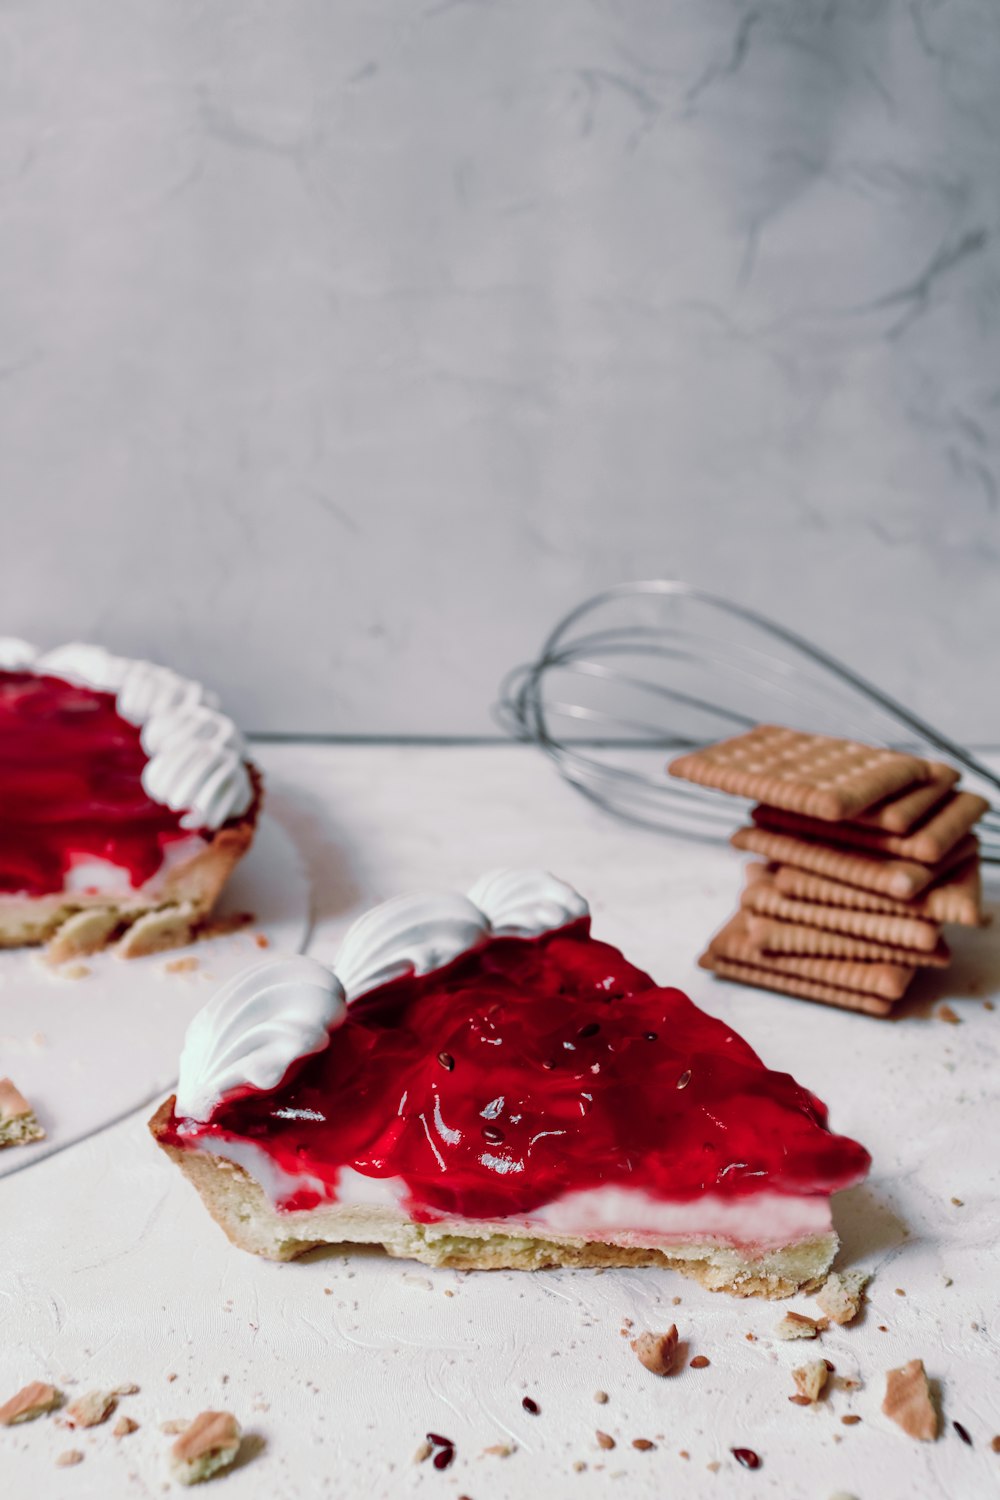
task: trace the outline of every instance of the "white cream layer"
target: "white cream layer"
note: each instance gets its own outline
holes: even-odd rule
[[[174,841],[165,847],[160,868],[141,886],[133,887],[129,870],[105,859],[82,855],[76,858],[67,872],[61,890],[30,899],[36,902],[60,902],[65,898],[100,896],[124,902],[131,900],[157,900],[174,870],[194,859],[209,846],[201,835],[192,834]],[[22,905],[27,898],[21,893],[0,893],[0,911],[5,906]]]
[[[798,1197],[766,1191],[735,1199],[707,1193],[689,1202],[658,1199],[641,1190],[609,1186],[575,1191],[525,1213],[482,1221],[497,1233],[529,1232],[653,1247],[705,1241],[761,1251],[779,1248],[830,1231],[832,1224],[829,1196]],[[396,1210],[404,1219],[409,1217],[409,1192],[402,1178],[369,1178],[349,1168],[341,1169],[335,1189],[310,1174],[287,1174],[262,1147],[246,1139],[208,1135],[190,1142],[189,1148],[219,1156],[240,1166],[259,1183],[272,1207],[280,1212],[300,1191],[318,1194],[321,1207],[334,1206]]]

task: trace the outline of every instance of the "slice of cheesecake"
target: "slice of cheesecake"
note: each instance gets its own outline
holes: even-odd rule
[[[201,686],[154,664],[114,656],[99,647],[76,644],[43,654],[23,641],[0,637],[0,948],[47,944],[47,956],[55,962],[91,953],[114,942],[122,956],[136,956],[187,941],[210,913],[233,868],[252,843],[262,786],[238,730]]]
[[[289,1259],[321,1243],[376,1243],[394,1255],[462,1269],[670,1265],[709,1286],[743,1295],[784,1296],[822,1281],[837,1250],[829,1197],[865,1177],[870,1159],[860,1144],[829,1133],[825,1107],[787,1074],[770,1071],[733,1029],[703,1013],[678,989],[660,987],[612,947],[591,937],[587,905],[570,887],[539,871],[502,871],[483,878],[469,894],[392,900],[364,916],[347,935],[334,973],[309,957],[271,958],[228,983],[190,1025],[177,1090],[150,1121],[154,1138],[187,1175],[234,1244],[272,1259]]]

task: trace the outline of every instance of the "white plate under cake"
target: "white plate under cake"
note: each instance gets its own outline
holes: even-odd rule
[[[778,1297],[811,1287],[826,1275],[837,1249],[830,1195],[863,1179],[870,1161],[861,1145],[829,1132],[825,1107],[787,1074],[771,1071],[729,1026],[703,1013],[678,989],[660,987],[615,949],[591,936],[588,906],[572,888],[540,871],[500,871],[483,878],[468,894],[397,898],[365,915],[348,933],[334,971],[307,957],[269,959],[228,983],[190,1025],[177,1090],[150,1122],[156,1140],[197,1187],[209,1210],[239,1247],[284,1260],[324,1243],[381,1243],[390,1254],[461,1268],[535,1268],[557,1265],[670,1265],[717,1289]]]
[[[124,957],[135,956],[186,942],[208,917],[232,869],[251,844],[261,799],[261,783],[238,729],[201,685],[153,663],[118,657],[97,646],[71,644],[44,653],[16,638],[0,638],[0,948],[44,944],[55,963],[114,944]]]

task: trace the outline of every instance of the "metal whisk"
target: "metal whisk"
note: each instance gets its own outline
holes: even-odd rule
[[[967,772],[967,785],[993,800],[1000,791],[1000,777],[951,739],[802,637],[757,613],[680,580],[653,580],[618,586],[585,601],[557,624],[534,662],[515,668],[503,682],[496,712],[501,725],[519,739],[535,743],[552,758],[564,778],[597,803],[634,822],[700,839],[723,840],[745,819],[746,802],[666,775],[665,762],[673,755],[768,722],[942,757]],[[978,827],[983,859],[1000,863],[1000,814],[994,808]]]

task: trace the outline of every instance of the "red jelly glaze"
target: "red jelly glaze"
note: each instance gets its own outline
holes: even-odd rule
[[[55,677],[0,670],[0,893],[39,896],[63,890],[66,873],[80,860],[98,857],[126,870],[132,886],[136,888],[160,869],[166,845],[188,833],[180,828],[180,815],[152,801],[143,790],[140,777],[148,759],[140,744],[140,730],[117,715],[114,695],[70,684]]]
[[[354,1002],[326,1050],[296,1066],[274,1093],[246,1095],[219,1105],[208,1126],[170,1124],[167,1135],[177,1145],[219,1132],[259,1143],[288,1174],[313,1174],[335,1191],[338,1170],[346,1165],[368,1176],[404,1178],[415,1219],[453,1214],[487,1219],[525,1213],[572,1190],[631,1185],[662,1199],[689,1200],[708,1192],[735,1199],[764,1189],[791,1195],[826,1194],[859,1181],[870,1161],[860,1144],[828,1133],[826,1108],[787,1074],[769,1071],[736,1032],[702,1012],[678,989],[658,987],[614,948],[589,937],[589,918],[535,939],[498,938],[425,977],[400,979]],[[322,1200],[314,1190],[300,1190],[281,1207],[306,1210]]]

